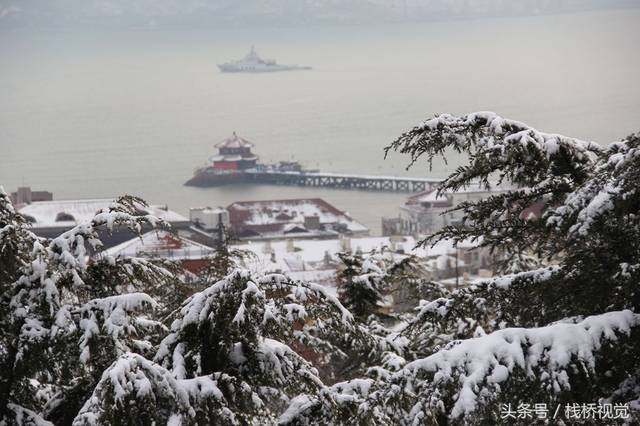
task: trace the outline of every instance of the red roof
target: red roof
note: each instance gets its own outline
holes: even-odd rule
[[[338,209],[321,198],[308,198],[306,199],[295,199],[252,201],[235,202],[227,207],[231,224],[234,228],[251,229],[260,232],[273,232],[282,231],[284,225],[295,223],[303,227],[307,221],[316,216],[318,226],[329,225],[343,225],[351,232],[368,232],[367,228],[353,219],[346,213]]]

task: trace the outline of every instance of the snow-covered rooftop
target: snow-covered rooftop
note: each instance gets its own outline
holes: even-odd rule
[[[188,239],[170,233],[162,230],[154,230],[106,250],[103,254],[115,257],[156,257],[173,260],[201,259],[205,257],[211,256],[215,253],[215,249]]]
[[[425,191],[412,196],[408,200],[408,204],[427,203],[436,203],[444,205],[449,205],[450,201],[445,194],[438,195],[438,191],[434,189],[434,190]]]
[[[322,199],[314,198],[310,199],[298,199],[237,202],[227,207],[232,225],[237,228],[253,229],[259,232],[263,230],[271,232],[283,232],[294,231],[298,228],[310,231],[309,224],[317,219],[319,226],[328,227],[343,226],[346,231],[354,233],[367,233],[369,229],[352,218],[346,213],[336,208]]]
[[[227,212],[225,208],[223,207],[217,207],[213,208],[208,206],[206,207],[194,207],[190,208],[190,211],[196,211],[201,213],[214,214],[222,214]]]
[[[79,223],[90,221],[98,211],[108,208],[114,201],[114,199],[82,199],[80,200],[62,200],[34,202],[19,209],[20,213],[26,216],[33,222],[32,226],[36,228],[41,227],[72,227]],[[144,209],[147,214],[150,214],[171,223],[180,222],[187,222],[190,220],[176,212],[169,210],[163,206],[149,206]]]
[[[375,250],[380,251],[384,247],[394,252],[402,252],[408,255],[411,254],[424,259],[431,259],[448,258],[454,251],[452,242],[447,240],[438,242],[434,247],[423,247],[415,248],[417,240],[409,235],[401,237],[368,237],[314,240],[301,240],[250,242],[235,247],[256,253],[257,259],[253,260],[252,268],[258,271],[280,270],[290,272],[309,272],[335,269],[335,265],[330,262],[335,261],[337,253],[347,251],[367,253]],[[463,242],[459,244],[460,250],[467,250],[477,246],[472,243]],[[463,263],[461,258],[459,262]]]
[[[430,203],[440,203],[445,204],[450,203],[449,197],[458,194],[463,194],[470,195],[475,194],[479,195],[486,194],[492,194],[504,192],[514,188],[510,187],[512,186],[492,184],[489,189],[479,184],[473,184],[469,186],[461,188],[457,191],[453,192],[448,191],[439,195],[437,189],[427,190],[411,196],[407,199],[407,204]]]

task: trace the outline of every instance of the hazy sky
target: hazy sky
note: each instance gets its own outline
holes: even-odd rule
[[[0,0],[0,27],[72,27],[85,25],[115,27],[152,27],[236,26],[240,25],[263,26],[285,26],[330,23],[363,23],[397,21],[410,21],[521,15],[552,14],[586,10],[640,6],[640,0],[240,0]]]

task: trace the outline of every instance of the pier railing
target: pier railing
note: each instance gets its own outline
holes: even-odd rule
[[[434,189],[443,181],[438,179],[385,176],[339,174],[333,173],[265,171],[250,170],[243,172],[248,182],[255,183],[296,186],[320,187],[342,189],[399,192],[420,192]]]

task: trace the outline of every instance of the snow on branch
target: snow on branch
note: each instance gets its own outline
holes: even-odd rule
[[[386,148],[386,152],[395,151],[411,156],[409,168],[422,156],[426,157],[431,165],[434,157],[444,157],[450,151],[467,154],[469,161],[455,170],[438,188],[439,194],[456,191],[473,186],[489,189],[500,186],[502,191],[479,200],[464,202],[452,209],[462,212],[462,219],[459,224],[448,226],[432,235],[421,244],[448,238],[457,241],[482,239],[482,245],[495,250],[504,250],[511,253],[520,253],[528,248],[544,254],[557,252],[561,241],[556,241],[556,236],[548,232],[540,239],[539,218],[530,215],[532,210],[543,211],[561,204],[568,195],[589,180],[605,151],[597,144],[561,135],[542,132],[521,122],[504,118],[492,112],[477,112],[460,117],[447,114],[440,115],[426,121],[403,134]]]
[[[138,235],[145,223],[153,227],[162,226],[169,226],[166,222],[152,215],[139,213],[146,207],[146,203],[139,198],[131,196],[125,196],[119,198],[108,206],[97,213],[90,222],[79,224],[52,240],[49,246],[50,256],[62,266],[72,269],[86,269],[88,257],[87,244],[96,249],[102,245],[97,231],[104,227],[110,232],[117,228],[126,227]]]
[[[101,337],[109,337],[112,341],[118,355],[131,351],[131,340],[138,335],[136,327],[139,323],[133,318],[129,314],[147,307],[153,307],[157,304],[151,297],[143,293],[133,293],[92,300],[82,306],[77,312],[80,317],[79,326],[83,333],[80,342],[80,361],[86,365],[91,359],[91,344],[101,346],[105,342],[95,342],[94,339]]]
[[[194,422],[197,415],[198,402],[205,397],[209,404],[220,408],[225,403],[214,379],[207,377],[201,377],[191,380],[178,380],[169,371],[137,354],[126,353],[111,365],[103,374],[92,395],[86,402],[73,422],[73,426],[107,424],[118,424],[123,418],[134,419],[142,423],[166,424],[170,419],[177,424],[189,424]]]
[[[532,319],[539,317],[539,307],[534,303],[523,309],[520,300],[531,302],[546,284],[560,272],[560,266],[553,266],[492,278],[451,292],[447,297],[442,297],[429,301],[421,301],[416,310],[416,314],[401,331],[401,335],[407,338],[414,352],[423,355],[432,353],[434,349],[455,340],[471,337],[481,330],[487,332],[506,327],[533,326]]]
[[[35,412],[26,408],[13,403],[7,404],[7,408],[9,412],[13,419],[14,424],[18,425],[41,426],[54,426],[52,423],[44,419],[39,415]]]
[[[27,221],[13,208],[4,191],[0,191],[0,279],[4,286],[1,308],[5,314],[0,319],[3,331],[3,340],[5,356],[3,366],[20,373],[10,379],[0,392],[4,400],[33,407],[32,395],[17,390],[31,379],[40,375],[50,381],[58,380],[57,375],[75,374],[79,371],[86,373],[85,365],[91,359],[92,366],[101,369],[110,364],[117,354],[134,349],[149,349],[152,345],[144,340],[136,340],[136,322],[129,318],[129,311],[154,302],[146,295],[138,294],[93,300],[83,307],[81,301],[105,291],[104,280],[122,278],[124,273],[112,277],[102,266],[125,270],[132,262],[120,262],[113,259],[104,263],[89,261],[89,251],[100,247],[99,232],[103,227],[110,231],[121,225],[138,232],[143,224],[157,225],[161,223],[158,219],[141,213],[142,200],[132,197],[122,197],[102,211],[98,212],[90,222],[80,224],[51,240],[37,237],[28,231]],[[83,364],[79,366],[65,358],[63,363],[69,363],[69,370],[62,373],[59,365],[51,364],[51,358],[61,356],[55,350],[67,344],[65,356],[76,353],[73,341],[77,337],[80,341],[80,358]],[[6,259],[10,267],[5,266],[4,253],[10,254]],[[94,288],[89,288],[85,281],[94,283]]]
[[[98,234],[98,228],[104,224],[112,230],[114,225],[123,226],[138,230],[143,223],[154,225],[162,222],[158,219],[148,215],[138,216],[136,208],[142,201],[135,197],[125,196],[113,203],[104,211],[98,212],[91,222],[80,224],[50,241],[42,240],[34,240],[31,252],[31,262],[23,267],[21,275],[16,284],[17,293],[12,303],[15,306],[27,306],[44,303],[48,308],[49,313],[52,317],[60,306],[58,283],[69,278],[76,289],[84,286],[84,282],[80,275],[87,269],[89,256],[86,243],[95,248],[101,245]]]
[[[259,275],[238,269],[223,279],[187,300],[171,327],[171,332],[160,344],[155,361],[172,371],[175,377],[181,379],[195,378],[207,374],[229,377],[237,382],[235,388],[244,388],[253,395],[244,408],[238,407],[239,401],[230,402],[229,408],[238,416],[242,412],[265,419],[269,416],[274,422],[291,398],[302,393],[315,393],[324,386],[318,377],[318,372],[301,354],[316,356],[332,356],[347,355],[341,348],[364,352],[377,349],[378,340],[368,335],[365,329],[354,322],[350,313],[322,286],[296,281],[279,274]]]
[[[428,357],[411,362],[392,376],[392,382],[411,390],[417,397],[419,404],[415,405],[412,415],[429,416],[434,412],[446,413],[452,421],[458,421],[471,415],[481,407],[500,397],[501,387],[506,385],[512,376],[524,376],[525,380],[540,381],[543,389],[552,397],[572,388],[571,376],[577,371],[593,373],[596,367],[597,353],[605,343],[615,342],[621,336],[630,335],[632,328],[640,325],[640,315],[626,310],[589,317],[577,324],[559,323],[540,328],[526,329],[506,329],[497,331],[485,336],[461,341],[456,345],[440,351]]]
[[[591,228],[599,222],[610,220],[611,216],[623,217],[636,212],[638,196],[637,185],[638,170],[640,166],[640,134],[630,136],[621,142],[614,143],[608,146],[593,170],[593,178],[588,182],[568,195],[566,200],[563,204],[552,209],[546,216],[547,225],[557,230],[561,230],[563,225],[570,226],[566,233],[573,239],[589,236]]]
[[[169,354],[178,349],[177,343],[198,329],[208,329],[208,327],[223,327],[224,335],[219,344],[223,344],[223,340],[230,340],[223,345],[228,347],[234,339],[241,340],[250,340],[262,335],[287,341],[297,340],[303,343],[321,344],[323,332],[330,332],[329,328],[336,327],[344,332],[357,330],[352,316],[326,288],[316,284],[293,281],[283,275],[273,274],[262,276],[252,274],[248,271],[237,269],[223,279],[201,292],[194,294],[181,309],[178,317],[171,326],[171,333],[161,343],[156,359],[168,366],[178,358]],[[307,334],[307,325],[312,326],[316,334]],[[199,364],[199,357],[192,360]]]
[[[483,111],[459,117],[448,114],[442,114],[425,121],[402,135],[384,150],[388,153],[391,149],[411,155],[411,165],[425,153],[431,161],[435,155],[443,155],[446,148],[452,148],[459,152],[468,152],[475,155],[480,154],[485,160],[491,158],[494,164],[489,167],[495,170],[497,165],[507,163],[511,152],[524,150],[536,151],[548,160],[563,151],[575,161],[585,164],[592,163],[601,149],[599,145],[560,135],[541,132],[521,122],[500,117],[496,113]]]
[[[20,213],[16,211],[8,195],[0,184],[0,259],[9,255],[16,255],[20,260],[26,253],[27,245],[38,239],[27,227],[27,221]]]

